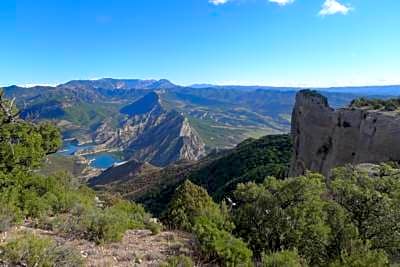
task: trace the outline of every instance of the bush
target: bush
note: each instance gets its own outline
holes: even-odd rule
[[[119,241],[127,230],[130,229],[144,228],[149,221],[150,215],[146,213],[142,206],[120,199],[112,206],[104,208],[96,207],[95,201],[87,202],[83,196],[83,200],[76,202],[69,212],[57,215],[54,219],[46,223],[50,225],[53,230],[69,234],[71,236],[88,239],[97,243],[105,243]]]
[[[205,217],[198,217],[195,222],[194,232],[199,241],[203,254],[210,260],[217,260],[222,266],[252,266],[252,252],[249,250],[244,242],[234,237],[227,231],[218,229],[217,225]]]
[[[180,256],[176,256],[168,258],[166,262],[160,264],[160,267],[193,267],[195,266],[191,258],[182,255]]]
[[[40,238],[32,234],[24,234],[18,238],[0,247],[0,257],[5,264],[11,266],[66,266],[83,266],[83,260],[80,254],[76,251],[69,247],[56,245],[52,239],[48,238]]]
[[[233,212],[233,216],[236,227],[235,232],[249,244],[258,257],[263,252],[275,252],[283,250],[287,250],[298,249],[299,253],[311,263],[319,266],[325,264],[328,257],[326,245],[329,241],[331,229],[327,223],[327,215],[325,208],[328,202],[320,198],[326,190],[323,177],[316,174],[308,174],[307,176],[280,180],[273,178],[267,178],[262,186],[252,183],[239,185],[234,194],[237,205]]]
[[[179,187],[170,204],[167,212],[164,218],[167,223],[170,227],[178,228],[184,230],[194,233],[199,240],[204,256],[210,260],[216,260],[222,264],[228,266],[247,266],[251,265],[252,253],[241,240],[234,237],[228,232],[233,229],[233,225],[230,221],[228,209],[226,204],[222,203],[221,207],[215,203],[203,188],[195,185],[189,181],[185,181],[185,183]]]
[[[230,230],[232,229],[232,225],[226,220],[226,216],[223,215],[220,208],[212,199],[208,194],[206,190],[192,183],[187,179],[181,186],[179,186],[169,205],[167,212],[163,217],[163,219],[169,227],[188,231],[192,231],[196,218],[202,216],[209,218],[213,222],[218,225],[218,227]]]
[[[350,267],[367,267],[371,266],[378,267],[384,267],[389,266],[389,261],[385,252],[381,250],[371,250],[369,243],[365,244],[362,240],[357,240],[352,242],[352,247],[348,248],[348,250],[343,251],[339,259],[330,264],[330,267],[339,267],[343,266]]]
[[[306,262],[298,255],[297,251],[291,251],[285,250],[287,251],[274,252],[276,253],[268,254],[263,254],[262,259],[262,266],[265,267],[303,267],[307,266]]]
[[[119,203],[111,207],[105,208],[104,210],[98,209],[90,214],[90,223],[87,232],[87,238],[98,243],[114,242],[121,240],[125,232],[129,229],[144,227],[149,218],[149,215],[145,213],[144,209],[140,206],[136,204],[121,200]]]
[[[9,203],[0,207],[0,231],[5,231],[8,227],[26,217],[33,219],[37,224],[49,229],[61,231],[74,236],[86,238],[94,241],[98,243],[111,242],[120,240],[127,229],[132,229],[145,226],[150,217],[141,206],[119,199],[114,199],[113,203],[104,208],[97,205],[95,192],[84,186],[78,187],[70,177],[63,175],[51,177],[45,177],[21,170],[16,169],[7,174],[0,172],[0,197],[1,203]],[[51,219],[48,217],[56,217]]]
[[[155,235],[159,234],[162,230],[162,225],[158,223],[154,222],[149,222],[151,221],[147,222],[145,226],[146,226],[147,229],[151,231],[153,235]]]
[[[400,218],[400,177],[399,170],[391,168],[389,165],[383,165],[377,168],[379,172],[372,176],[363,170],[349,166],[336,169],[333,173],[331,185],[334,200],[346,210],[351,222],[356,225],[360,238],[364,241],[371,241],[371,249],[383,249],[386,253],[392,257],[400,257],[400,224],[398,223]]]

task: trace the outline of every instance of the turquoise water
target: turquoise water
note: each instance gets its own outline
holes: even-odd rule
[[[85,155],[84,157],[90,160],[92,160],[91,161],[90,165],[95,168],[102,169],[106,169],[112,166],[113,166],[114,163],[118,163],[120,160],[116,155],[109,153],[96,153],[98,154]],[[75,142],[67,142],[69,143],[65,143],[63,149],[62,149],[57,153],[66,156],[71,156],[76,152],[81,150],[93,148],[93,145],[84,145],[80,146]]]
[[[91,166],[95,168],[104,169],[106,169],[112,166],[114,165],[112,164],[119,162],[119,160],[115,155],[108,153],[97,153],[99,154],[95,154],[86,156],[87,159],[94,160],[91,162]]]

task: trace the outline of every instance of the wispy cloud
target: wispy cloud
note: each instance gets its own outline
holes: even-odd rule
[[[59,84],[53,83],[27,83],[25,84],[18,84],[18,86],[22,87],[29,88],[37,86],[50,87],[54,87],[58,85]]]
[[[284,6],[288,4],[292,4],[295,0],[269,0],[269,2],[275,3],[279,5]]]
[[[231,0],[209,0],[209,4],[210,3],[214,5],[220,5],[225,4]]]
[[[352,11],[352,7],[350,5],[341,3],[342,0],[324,0],[324,2],[318,14],[321,16],[326,16],[330,15],[339,14],[345,15]],[[276,4],[280,6],[285,6],[291,4],[292,4],[297,0],[268,0],[268,2]],[[209,3],[217,6],[226,4],[226,3],[235,1],[237,0],[208,0]],[[241,0],[244,1],[248,1],[246,0]]]
[[[349,13],[352,9],[350,6],[342,4],[336,0],[325,0],[324,4],[323,4],[322,8],[319,13],[320,16],[324,16],[337,14],[341,14],[345,15]]]

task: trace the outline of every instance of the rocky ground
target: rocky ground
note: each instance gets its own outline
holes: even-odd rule
[[[53,232],[30,228],[31,227],[22,226],[16,228],[0,237],[0,244],[9,240],[19,233],[24,231],[33,232],[41,236],[45,236],[53,238],[58,244],[73,247],[78,250],[85,259],[85,265],[89,267],[105,267],[158,266],[169,257],[176,255],[185,255],[196,258],[196,244],[193,237],[187,233],[176,231],[167,231],[154,235],[148,230],[133,230],[127,231],[121,242],[104,245],[96,245],[95,243],[80,239],[75,239],[71,240],[57,235]]]

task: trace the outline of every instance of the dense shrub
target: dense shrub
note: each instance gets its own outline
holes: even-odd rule
[[[232,226],[224,214],[221,210],[218,204],[216,204],[208,194],[206,190],[194,184],[187,180],[178,188],[169,205],[167,211],[163,217],[163,219],[169,227],[189,231],[193,229],[196,218],[200,216],[203,216],[208,218],[219,227],[231,230]]]
[[[3,203],[8,203],[0,208],[0,231],[3,231],[13,224],[19,222],[24,217],[29,218],[39,226],[43,228],[64,232],[72,236],[84,238],[100,243],[117,241],[121,239],[126,230],[144,226],[150,217],[141,206],[122,200],[114,200],[112,204],[102,208],[96,200],[96,194],[90,189],[84,186],[77,186],[75,181],[69,177],[64,175],[60,175],[52,177],[45,177],[19,169],[14,169],[10,174],[0,173],[0,198]]]
[[[0,247],[0,263],[3,263],[7,266],[46,266],[63,267],[61,266],[70,267],[74,267],[83,266],[83,259],[79,253],[70,247],[56,245],[52,239],[38,237],[32,234],[25,234],[11,241]]]
[[[233,228],[233,224],[230,221],[227,204],[223,203],[219,206],[214,202],[204,189],[187,181],[179,187],[170,204],[164,219],[170,227],[186,230],[194,233],[199,241],[203,255],[207,259],[211,261],[216,261],[225,266],[247,266],[251,265],[252,253],[243,241],[234,237],[230,232]]]
[[[99,243],[104,243],[120,241],[127,229],[145,228],[149,228],[148,225],[150,214],[146,213],[142,206],[124,200],[120,200],[112,206],[106,207],[104,208],[96,206],[94,200],[92,204],[78,202],[68,213],[63,213],[58,215],[53,219],[46,222],[53,230],[65,233],[71,236],[83,238]]]
[[[352,245],[346,250],[344,250],[338,259],[329,265],[331,267],[339,267],[343,266],[350,267],[368,267],[372,266],[377,267],[384,267],[389,266],[389,261],[386,253],[381,250],[371,250],[368,241],[366,245],[362,240],[356,240],[352,241]]]
[[[335,201],[345,209],[352,223],[356,226],[362,240],[370,240],[372,249],[383,249],[390,255],[397,258],[400,254],[400,174],[398,169],[394,169],[388,165],[381,165],[374,176],[362,170],[349,166],[336,169],[333,173],[331,188]]]
[[[389,165],[383,164],[368,172],[359,167],[347,166],[334,170],[331,179],[327,180],[318,174],[309,173],[305,176],[280,180],[269,178],[262,184],[251,183],[239,185],[235,193],[235,206],[232,217],[236,226],[235,234],[244,239],[249,244],[256,256],[264,252],[268,255],[274,255],[283,251],[298,249],[299,256],[305,259],[309,265],[326,266],[330,265],[335,266],[386,266],[389,261],[396,262],[400,255],[400,172]]]
[[[262,259],[262,266],[265,267],[303,267],[307,266],[306,262],[302,259],[301,258],[295,250],[291,251],[285,250],[287,251],[281,251],[270,254],[263,254]]]
[[[205,257],[213,261],[217,260],[222,266],[252,266],[252,252],[249,250],[244,242],[234,237],[228,232],[224,230],[220,230],[217,225],[212,222],[209,218],[203,217],[197,217],[196,220],[193,231],[199,241],[203,253]]]
[[[121,240],[127,229],[144,228],[149,217],[141,206],[125,201],[121,201],[112,207],[108,207],[103,210],[96,210],[90,214],[90,223],[87,229],[87,238],[96,242],[97,243],[113,242]]]
[[[258,185],[251,183],[244,185],[239,185],[235,195],[238,207],[234,211],[234,222],[236,226],[235,232],[246,241],[258,256],[263,252],[275,252],[285,250],[298,249],[300,254],[313,264],[321,265],[327,260],[327,250],[325,244],[328,243],[331,228],[326,224],[327,214],[324,209],[327,203],[320,197],[326,190],[323,181],[323,177],[319,175],[309,174],[308,176],[286,179],[288,180],[278,180],[272,177],[265,180],[264,184]]]
[[[0,199],[12,206],[12,209],[19,212],[24,216],[30,218],[39,218],[45,216],[68,212],[78,203],[82,201],[87,204],[90,201],[92,206],[94,202],[94,193],[90,189],[81,188],[77,188],[72,184],[69,177],[62,175],[51,177],[45,177],[19,169],[15,169],[10,173],[0,173]]]

